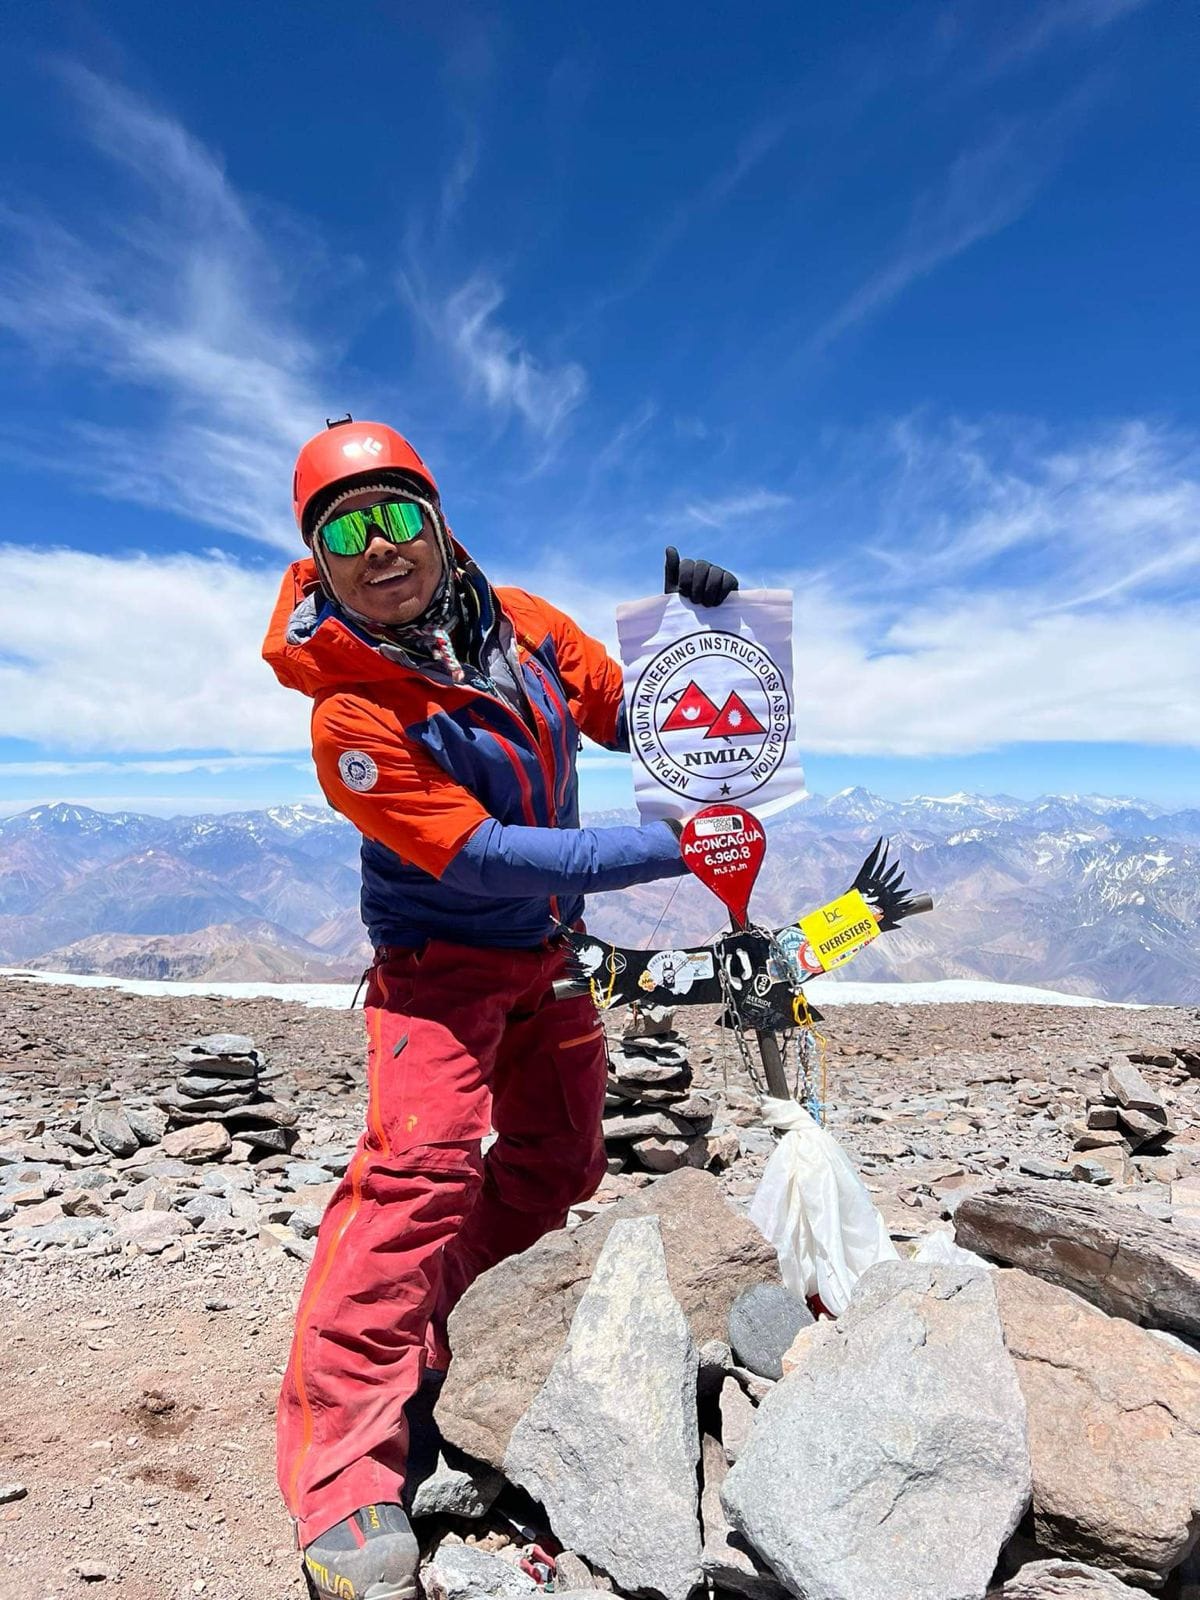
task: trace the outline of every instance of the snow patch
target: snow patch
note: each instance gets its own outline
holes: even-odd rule
[[[810,981],[805,992],[822,1007],[856,1004],[910,1005],[981,1002],[1119,1008],[1115,1002],[1021,985],[962,979],[921,982],[864,982],[827,977]],[[108,988],[148,997],[222,997],[234,999],[274,998],[314,1008],[350,1008],[358,985],[348,983],[302,984],[295,983],[143,980],[34,971],[20,968],[0,968],[0,978],[87,988]],[[1126,1009],[1144,1009],[1136,1005],[1126,1005]]]

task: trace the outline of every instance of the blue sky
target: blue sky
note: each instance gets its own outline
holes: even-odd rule
[[[557,5],[158,5],[112,0],[102,10],[52,3],[7,17],[0,113],[0,445],[5,493],[0,549],[0,808],[59,798],[173,811],[312,797],[305,701],[278,688],[257,654],[280,572],[297,547],[287,494],[295,448],[329,416],[349,410],[407,430],[437,474],[452,526],[493,577],[544,592],[610,639],[615,603],[658,588],[664,543],[731,564],[744,583],[795,588],[802,741],[814,790],[863,782],[884,793],[1081,790],[1200,802],[1200,449],[1197,144],[1194,108],[1200,37],[1185,8],[1162,0],[1082,0],[729,7],[612,4],[597,14]],[[593,755],[585,765],[590,804],[622,804],[631,792],[624,762]]]

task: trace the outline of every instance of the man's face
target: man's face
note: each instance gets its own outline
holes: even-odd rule
[[[394,544],[380,531],[361,554],[341,557],[325,549],[325,559],[336,597],[344,606],[383,626],[405,625],[417,619],[431,602],[442,576],[444,561],[427,515],[421,533],[404,544]],[[376,490],[369,490],[338,503],[338,514],[379,504],[384,497]]]

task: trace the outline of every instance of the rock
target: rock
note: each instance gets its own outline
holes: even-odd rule
[[[1096,1104],[1089,1107],[1087,1114],[1086,1124],[1089,1129],[1115,1129],[1117,1125],[1117,1112],[1115,1107],[1107,1104]]]
[[[574,1590],[596,1590],[595,1580],[590,1568],[576,1553],[565,1549],[555,1557],[555,1593]]]
[[[699,1349],[698,1395],[702,1398],[709,1398],[719,1394],[725,1378],[732,1370],[732,1353],[728,1345],[720,1340],[711,1340],[704,1343]]]
[[[232,1150],[241,1145],[251,1156],[255,1150],[273,1153],[286,1153],[295,1139],[294,1131],[279,1127],[253,1128],[239,1126]],[[245,1113],[236,1114],[250,1116],[259,1108],[250,1106]]]
[[[674,1008],[658,1004],[634,1004],[627,1011],[623,1038],[630,1039],[660,1037],[672,1033],[675,1013]]]
[[[784,1597],[787,1592],[770,1573],[764,1570],[740,1536],[731,1527],[721,1502],[721,1490],[728,1472],[727,1454],[720,1441],[706,1435],[702,1442],[703,1486],[701,1500],[703,1535],[701,1562],[704,1575],[712,1588],[740,1593],[752,1600],[769,1600],[773,1597]]]
[[[732,1375],[737,1378],[743,1389],[758,1406],[775,1387],[775,1381],[761,1378],[735,1363],[732,1368]]]
[[[424,1590],[429,1600],[475,1600],[479,1597],[500,1597],[539,1594],[538,1585],[515,1565],[492,1553],[463,1544],[444,1540],[422,1574]]]
[[[1126,1146],[1126,1135],[1117,1127],[1097,1129],[1084,1128],[1079,1124],[1074,1124],[1071,1131],[1075,1133],[1074,1143],[1076,1150],[1087,1151]]]
[[[1168,1121],[1139,1110],[1121,1108],[1118,1114],[1122,1126],[1132,1138],[1134,1145],[1140,1145],[1169,1136],[1174,1130]]]
[[[1129,1061],[1168,1068],[1173,1064],[1174,1053],[1172,1049],[1160,1046],[1150,1040],[1133,1035],[1119,1034],[1112,1039],[1111,1048],[1121,1052]]]
[[[1113,1174],[1106,1163],[1096,1158],[1091,1154],[1082,1154],[1070,1162],[1070,1176],[1077,1181],[1102,1186],[1113,1183]]]
[[[656,1061],[640,1057],[633,1057],[623,1051],[616,1051],[610,1054],[610,1063],[613,1074],[621,1084],[679,1088],[685,1091],[690,1087],[691,1077],[686,1055],[682,1051],[665,1059]]]
[[[126,1211],[169,1211],[173,1209],[177,1193],[175,1189],[156,1180],[150,1180],[132,1187],[118,1202],[119,1207]]]
[[[220,1123],[207,1121],[197,1124],[177,1129],[167,1134],[161,1141],[160,1148],[165,1156],[178,1159],[191,1164],[219,1160],[230,1151],[231,1140],[229,1133]]]
[[[76,1563],[71,1570],[83,1583],[95,1583],[108,1581],[113,1575],[114,1570],[105,1564],[89,1558]]]
[[[604,1141],[632,1141],[650,1137],[669,1139],[690,1138],[700,1132],[707,1131],[706,1127],[676,1117],[664,1109],[655,1111],[605,1118],[602,1128]],[[711,1123],[711,1115],[706,1120]]]
[[[180,1207],[180,1214],[197,1228],[207,1222],[218,1222],[232,1219],[232,1208],[229,1201],[221,1196],[201,1192],[193,1197]]]
[[[10,1230],[35,1227],[56,1221],[64,1216],[64,1207],[59,1199],[46,1199],[38,1203],[22,1205],[17,1205],[10,1220],[0,1226]]]
[[[1107,1095],[1122,1107],[1155,1114],[1160,1122],[1166,1122],[1166,1109],[1160,1094],[1148,1084],[1142,1075],[1130,1061],[1116,1060],[1111,1063],[1104,1077],[1104,1088]]]
[[[130,1127],[142,1146],[151,1146],[159,1143],[168,1130],[168,1118],[165,1112],[156,1107],[143,1107],[125,1106],[125,1115]]]
[[[257,1065],[262,1061],[261,1054],[255,1050],[251,1037],[229,1033],[215,1033],[195,1040],[190,1049],[199,1054],[216,1058],[231,1057],[254,1057]],[[177,1059],[181,1058],[177,1052]]]
[[[701,1139],[665,1138],[651,1136],[639,1140],[633,1148],[634,1157],[647,1171],[664,1174],[675,1172],[687,1167],[703,1168],[707,1163],[708,1155],[706,1142]]]
[[[192,1181],[195,1177],[194,1169],[178,1159],[162,1156],[160,1148],[141,1148],[132,1158],[119,1164],[122,1177],[134,1185],[152,1179],[161,1179],[169,1181],[187,1180]]]
[[[331,1171],[318,1162],[307,1160],[290,1160],[286,1165],[281,1181],[291,1190],[298,1190],[313,1186],[332,1185],[333,1181]]]
[[[1126,1184],[1132,1181],[1133,1170],[1126,1147],[1113,1147],[1095,1149],[1073,1157],[1070,1162],[1072,1177],[1079,1181],[1102,1186],[1114,1183]]]
[[[172,1122],[181,1126],[193,1125],[209,1119],[216,1120],[218,1113],[223,1118],[226,1114],[250,1108],[249,1104],[250,1096],[242,1092],[191,1098],[174,1086],[169,1086],[156,1094],[156,1105],[168,1113]]]
[[[104,1205],[94,1191],[84,1190],[70,1190],[63,1193],[61,1197],[62,1210],[68,1217],[99,1217],[106,1214]]]
[[[302,1239],[295,1234],[286,1224],[274,1222],[260,1224],[258,1231],[258,1244],[264,1249],[270,1251],[278,1251],[303,1261],[311,1261],[315,1252],[315,1241]]]
[[[72,1248],[88,1245],[108,1233],[109,1227],[107,1219],[64,1216],[21,1235],[35,1248],[54,1246]]]
[[[119,1157],[131,1156],[139,1147],[140,1141],[119,1104],[107,1104],[92,1102],[81,1120],[81,1130],[85,1136],[91,1139],[97,1150],[102,1150]]]
[[[711,1133],[705,1141],[706,1165],[713,1170],[722,1171],[730,1167],[737,1159],[740,1152],[740,1140],[737,1130],[733,1128],[722,1128]]]
[[[215,1057],[199,1051],[182,1050],[173,1052],[174,1059],[184,1068],[183,1076],[197,1075],[237,1079],[251,1085],[257,1082],[260,1069],[260,1060],[257,1052],[245,1057]]]
[[[806,1303],[780,1284],[758,1284],[742,1292],[735,1301],[729,1313],[728,1328],[730,1346],[740,1363],[758,1376],[775,1380],[782,1377],[782,1357],[791,1346],[801,1328],[812,1324],[815,1320]]]
[[[443,1452],[439,1456],[433,1472],[419,1483],[412,1503],[411,1514],[416,1517],[451,1516],[474,1519],[486,1516],[504,1484],[503,1475],[492,1470],[469,1465],[464,1457],[461,1465],[451,1463]]]
[[[323,1215],[323,1208],[315,1206],[300,1206],[293,1210],[288,1218],[288,1225],[292,1232],[302,1239],[312,1239],[317,1235]]]
[[[734,1464],[751,1433],[757,1410],[735,1377],[729,1376],[722,1383],[719,1400],[719,1408],[721,1423],[721,1441],[728,1465]]]
[[[221,1118],[225,1126],[240,1137],[249,1137],[246,1129],[257,1130],[261,1128],[289,1130],[294,1128],[298,1120],[298,1112],[295,1106],[280,1102],[263,1100],[241,1105]]]
[[[188,1072],[176,1079],[176,1087],[181,1095],[194,1100],[207,1100],[211,1098],[233,1096],[236,1103],[244,1103],[253,1099],[256,1093],[255,1080],[243,1078],[215,1076],[200,1073]]]
[[[1134,1169],[1147,1180],[1169,1185],[1181,1177],[1182,1169],[1176,1156],[1172,1154],[1140,1154],[1132,1157]]]
[[[1007,1343],[1027,1405],[1033,1476],[1033,1511],[1039,1549],[1104,1566],[1130,1582],[1156,1587],[1187,1555],[1200,1533],[1200,1361],[1124,1320],[1109,1317],[1074,1294],[1020,1271],[1006,1270],[996,1275],[998,1303]]]
[[[1131,1588],[1109,1573],[1093,1567],[1066,1561],[1048,1560],[1028,1563],[999,1588],[989,1591],[988,1600],[1127,1600],[1144,1600],[1145,1590]]]
[[[809,1349],[813,1342],[821,1337],[819,1330],[823,1325],[820,1321],[801,1329],[789,1350],[784,1354],[781,1364],[784,1377],[793,1371],[807,1359]]]
[[[1024,1269],[1071,1290],[1115,1316],[1195,1337],[1200,1336],[1200,1235],[1151,1219],[1133,1207],[1122,1206],[1081,1186],[1002,1179],[965,1200],[955,1213],[956,1242],[992,1259]]]
[[[159,1254],[181,1237],[192,1234],[192,1226],[185,1218],[175,1213],[145,1210],[125,1213],[116,1218],[114,1232],[118,1244],[132,1244],[147,1255]]]
[[[867,1270],[839,1322],[819,1324],[801,1365],[780,1382],[760,1407],[753,1433],[726,1480],[722,1500],[734,1526],[794,1594],[830,1600],[957,1600],[983,1595],[1001,1549],[1019,1522],[1031,1494],[1024,1402],[1003,1339],[992,1274],[960,1267],[887,1262]]]
[[[726,1201],[715,1176],[687,1168],[646,1185],[575,1230],[551,1232],[530,1249],[485,1272],[467,1292],[450,1318],[450,1343],[456,1353],[438,1403],[438,1421],[445,1439],[477,1459],[501,1469],[511,1430],[545,1380],[564,1341],[566,1330],[608,1233],[617,1220],[651,1214],[659,1217],[669,1279],[698,1344],[724,1339],[729,1308],[739,1292],[750,1285],[779,1279],[775,1252],[759,1232]]]
[[[609,1574],[620,1589],[649,1591],[670,1600],[685,1600],[701,1577],[697,1482],[699,1440],[696,1412],[697,1352],[685,1317],[671,1289],[658,1220],[648,1216],[614,1222],[550,1375],[513,1431],[504,1462],[504,1474],[543,1504],[558,1538]]]

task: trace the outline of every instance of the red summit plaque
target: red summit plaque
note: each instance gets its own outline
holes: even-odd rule
[[[762,824],[751,812],[736,804],[715,804],[698,811],[684,823],[681,833],[681,850],[685,864],[727,906],[736,927],[744,927],[747,923],[749,899],[765,855],[766,837]]]

